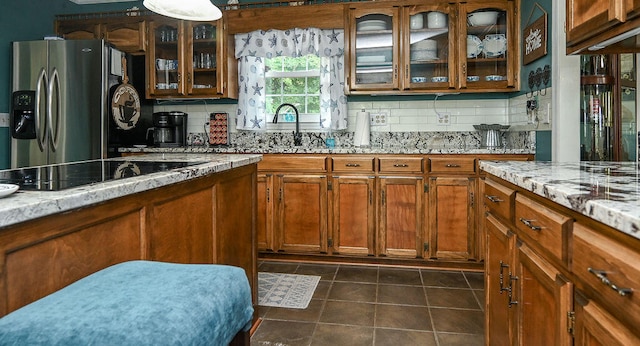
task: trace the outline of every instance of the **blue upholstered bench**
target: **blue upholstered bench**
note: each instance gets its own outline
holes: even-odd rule
[[[250,287],[244,270],[237,267],[206,264],[178,264],[144,261],[131,261],[109,267],[84,278],[58,291],[13,312],[0,319],[0,345],[217,345],[228,345],[236,334],[250,329],[253,312]]]

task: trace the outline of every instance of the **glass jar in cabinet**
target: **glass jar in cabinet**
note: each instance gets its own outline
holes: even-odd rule
[[[399,54],[399,8],[387,6],[377,8],[368,4],[367,8],[360,7],[350,8],[349,13],[350,28],[349,45],[350,74],[349,83],[349,90],[365,90],[369,91],[399,89],[399,68],[398,64]]]
[[[403,8],[402,27],[402,32],[409,34],[402,35],[403,44],[402,61],[404,68],[403,81],[402,85],[404,89],[418,90],[443,89],[455,88],[455,70],[448,67],[455,65],[455,42],[453,38],[455,25],[455,20],[450,4],[408,6]]]
[[[460,14],[460,36],[467,38],[459,40],[460,64],[460,75],[459,88],[493,90],[515,88],[517,83],[516,78],[518,67],[518,57],[515,32],[516,23],[514,5],[514,1],[489,1],[462,4]]]
[[[167,97],[181,95],[185,94],[185,87],[182,81],[183,72],[183,65],[182,61],[184,56],[181,43],[183,35],[182,21],[166,21],[158,20],[150,22],[149,53],[147,56],[148,62],[148,88],[147,86],[148,97]]]
[[[218,46],[220,32],[215,23],[201,22],[189,22],[187,29],[188,41],[188,54],[191,58],[192,64],[188,64],[187,71],[186,86],[188,94],[199,95],[211,95],[217,93],[218,80],[220,76],[218,72],[218,62],[223,60]]]

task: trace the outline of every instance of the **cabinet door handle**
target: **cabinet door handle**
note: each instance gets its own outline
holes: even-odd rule
[[[270,202],[270,189],[268,186],[266,189],[266,194],[267,202]]]
[[[486,195],[486,198],[490,200],[491,202],[496,203],[503,202],[503,200],[499,199],[499,197],[498,196],[490,195]]]
[[[360,164],[356,163],[346,163],[345,166],[348,167],[360,167]]]
[[[396,63],[394,66],[394,80],[397,80],[398,78],[398,66]]]
[[[533,223],[532,222],[536,220],[530,220],[522,218],[519,218],[519,219],[523,224],[529,228],[534,231],[541,231],[542,229],[542,227],[533,225]]]
[[[461,166],[458,164],[446,164],[446,167],[449,168],[458,168]]]
[[[509,291],[509,287],[504,287],[504,278],[503,269],[508,268],[509,268],[509,265],[504,263],[501,259],[500,261],[499,280],[499,285],[500,285],[499,289],[499,293],[501,294],[505,291]]]
[[[508,307],[510,308],[514,305],[518,304],[518,301],[515,301],[511,298],[513,298],[513,281],[517,281],[518,279],[518,277],[516,276],[512,276],[512,273],[509,273],[509,276],[510,284],[507,290],[508,290]]]
[[[608,286],[618,293],[621,296],[627,296],[632,294],[633,293],[633,289],[629,288],[621,288],[610,281],[608,277],[605,275],[607,275],[606,271],[602,270],[593,269],[589,267],[588,271],[598,278],[602,283]]]
[[[369,192],[369,202],[371,206],[373,203],[373,194],[371,190]]]
[[[399,168],[404,168],[408,167],[408,164],[395,164],[392,166]]]

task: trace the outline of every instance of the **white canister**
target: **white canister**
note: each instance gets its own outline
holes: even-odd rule
[[[410,28],[413,29],[422,29],[424,26],[423,18],[424,18],[422,13],[417,13],[419,14],[412,15],[410,18]]]
[[[446,28],[447,24],[447,17],[444,13],[435,11],[427,13],[427,27],[430,28]]]

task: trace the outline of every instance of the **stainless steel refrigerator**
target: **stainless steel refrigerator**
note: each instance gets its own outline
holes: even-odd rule
[[[107,149],[107,134],[109,107],[109,90],[119,83],[122,72],[122,60],[123,53],[111,47],[102,40],[42,40],[42,41],[13,42],[12,106],[10,123],[12,136],[11,149],[11,164],[13,168],[105,158]]]

